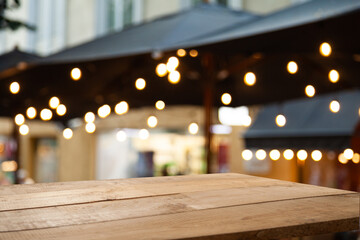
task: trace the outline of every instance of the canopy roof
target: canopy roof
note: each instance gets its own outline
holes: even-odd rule
[[[304,148],[335,149],[342,150],[349,146],[359,120],[360,94],[360,90],[352,90],[350,91],[345,91],[334,94],[329,94],[312,98],[289,101],[282,104],[274,104],[265,106],[259,113],[251,127],[246,131],[245,135],[246,147],[251,148],[264,148],[268,149],[277,148],[295,148],[299,149]],[[336,99],[340,104],[340,112],[334,113],[329,110],[329,103]],[[278,127],[275,122],[275,119],[278,114],[283,114],[286,118],[286,125],[283,127]]]

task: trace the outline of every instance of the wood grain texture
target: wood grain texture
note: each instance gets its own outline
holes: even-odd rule
[[[188,238],[200,239],[204,238],[225,239],[274,239],[282,237],[300,236],[359,228],[359,195],[352,192],[237,174],[212,174],[208,175],[134,179],[44,184],[39,185],[0,187],[0,239],[179,239]]]

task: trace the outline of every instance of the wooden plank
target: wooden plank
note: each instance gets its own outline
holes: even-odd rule
[[[261,203],[266,202],[299,199],[304,198],[324,196],[343,195],[343,191],[327,188],[318,188],[313,186],[296,184],[288,184],[290,185],[266,186],[255,186],[247,188],[238,188],[193,192],[180,193],[158,196],[106,201],[72,205],[66,205],[54,207],[46,207],[18,210],[6,211],[0,212],[0,232],[11,231],[46,228],[90,223],[119,220],[123,219],[176,213],[217,208]]]
[[[359,194],[346,194],[348,195],[329,196],[294,199],[242,205],[184,212],[143,217],[120,220],[42,229],[0,233],[0,239],[74,239],[78,240],[85,239],[162,239],[205,238],[211,236],[226,239],[272,239],[295,236],[313,235],[333,231],[341,231],[359,228]]]
[[[39,207],[43,207],[67,205],[133,198],[165,195],[181,193],[238,188],[247,188],[261,186],[265,187],[274,186],[297,186],[297,184],[289,182],[238,174],[212,174],[208,175],[183,176],[171,177],[145,178],[98,181],[56,183],[46,184],[20,185],[0,187],[0,211],[26,209]],[[347,193],[346,191],[336,190],[331,190],[327,188],[317,188],[329,192]]]

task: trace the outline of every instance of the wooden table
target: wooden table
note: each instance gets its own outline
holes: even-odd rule
[[[359,229],[359,197],[358,193],[238,174],[212,174],[204,175],[146,178],[98,181],[70,182],[45,184],[0,186],[0,239],[74,239],[78,240],[101,239],[179,239],[184,238],[207,239],[210,235],[214,239],[276,239],[286,237],[312,235],[324,233]]]

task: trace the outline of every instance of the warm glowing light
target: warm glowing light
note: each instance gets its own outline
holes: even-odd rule
[[[182,49],[178,49],[177,51],[177,55],[180,57],[182,57],[186,56],[186,50]]]
[[[63,137],[68,140],[72,138],[73,136],[73,131],[69,128],[67,128],[63,130]]]
[[[193,122],[194,123],[190,123],[188,127],[188,130],[190,134],[194,135],[198,133],[199,129],[199,128],[198,124]]]
[[[298,66],[296,62],[292,61],[290,61],[287,65],[287,69],[290,74],[295,74],[298,70]]]
[[[251,117],[249,116],[245,116],[243,119],[242,125],[246,127],[249,127],[251,125],[252,121]]]
[[[53,97],[49,100],[49,104],[50,108],[55,109],[59,106],[60,102],[59,98],[58,98],[54,96],[55,97]]]
[[[353,150],[348,148],[349,149],[345,149],[344,152],[344,157],[348,160],[352,159],[354,155],[354,151]]]
[[[60,104],[56,109],[56,113],[60,116],[62,116],[66,114],[67,109],[65,105],[64,104]]]
[[[231,95],[228,93],[224,93],[223,95],[222,93],[221,100],[224,105],[229,105],[231,103],[232,99]]]
[[[137,90],[142,90],[144,89],[146,85],[146,81],[142,78],[138,78],[135,83],[135,86]]]
[[[279,150],[273,149],[275,150],[271,150],[269,154],[270,158],[271,159],[275,161],[276,161],[280,158],[281,154],[280,154]]]
[[[80,69],[78,68],[73,68],[71,71],[71,78],[76,81],[80,79],[82,74]]]
[[[20,126],[20,125],[24,124],[25,120],[25,117],[21,114],[17,114],[15,117],[14,122],[15,120],[16,125]]]
[[[158,122],[157,118],[154,116],[150,116],[147,120],[147,125],[151,128],[153,128],[157,126]]]
[[[315,88],[311,85],[307,85],[305,89],[305,92],[308,97],[312,97],[314,96],[316,91],[315,92]]]
[[[19,127],[19,131],[21,135],[27,135],[29,132],[29,127],[25,124],[24,124]]]
[[[294,152],[290,149],[286,149],[283,153],[283,155],[286,160],[290,160],[293,159],[294,155]]]
[[[127,102],[126,101],[122,101],[118,103],[115,107],[115,113],[119,115],[121,115],[127,113],[129,109],[129,106]]]
[[[313,150],[315,151],[312,151],[311,156],[314,161],[320,161],[322,157],[322,155],[321,151],[317,150]]]
[[[90,133],[94,133],[96,129],[96,125],[94,123],[90,122],[86,124],[85,127],[86,132]]]
[[[20,86],[18,82],[13,82],[11,83],[9,88],[11,93],[13,94],[17,94],[20,90]]]
[[[111,109],[109,105],[105,105],[101,106],[98,110],[98,116],[101,118],[105,118],[110,115],[111,111]]]
[[[46,108],[42,110],[41,110],[40,114],[40,118],[45,121],[47,121],[51,119],[53,114],[52,114],[51,110],[50,110]]]
[[[85,122],[87,123],[94,122],[95,120],[95,114],[92,112],[87,112],[84,117]]]
[[[156,109],[159,110],[163,110],[165,108],[165,104],[164,101],[160,100],[158,100],[155,105]]]
[[[256,82],[256,76],[253,72],[249,72],[245,74],[244,79],[244,83],[249,86],[253,86]]]
[[[119,130],[116,135],[116,139],[120,142],[124,142],[127,138],[127,135],[125,131],[121,130]]]
[[[348,162],[348,158],[347,160],[342,152],[340,155],[339,153],[338,160],[339,162],[343,164],[346,164]]]
[[[302,161],[305,161],[308,155],[306,151],[304,150],[299,150],[297,153],[297,158]]]
[[[360,155],[357,153],[355,153],[352,159],[353,163],[358,164],[360,161]]]
[[[140,139],[144,140],[150,137],[148,136],[150,135],[148,130],[146,129],[142,129],[139,131],[139,135]]]
[[[329,106],[330,111],[334,113],[335,113],[339,112],[340,108],[340,103],[338,101],[335,100],[331,101],[331,102]]]
[[[323,42],[320,46],[319,50],[321,55],[325,57],[331,56],[330,55],[332,51],[332,49],[329,43],[325,42]]]
[[[179,72],[175,70],[175,71],[170,72],[168,76],[168,78],[169,82],[173,84],[177,84],[180,80],[181,76]]]
[[[179,61],[177,57],[170,57],[168,60],[167,64],[166,65],[167,71],[170,73],[176,70],[176,69],[179,65]]]
[[[156,70],[156,74],[160,77],[164,77],[167,73],[167,69],[166,64],[162,63],[161,63],[157,65]]]
[[[337,72],[339,71],[333,70],[332,69],[329,73],[328,78],[329,76],[329,80],[333,83],[339,82],[338,81],[340,77],[339,73]]]
[[[253,156],[253,154],[251,150],[247,149],[246,149],[242,151],[242,158],[247,161],[251,160],[251,159]]]
[[[18,166],[17,162],[13,160],[9,161],[3,161],[1,164],[1,170],[4,172],[15,172],[17,170]]]
[[[27,117],[30,119],[34,119],[36,117],[37,113],[36,109],[33,107],[29,107],[26,112]]]
[[[266,158],[266,154],[265,150],[261,149],[260,149],[256,151],[255,155],[258,160],[264,160]]]
[[[191,51],[190,49],[189,55],[192,57],[197,57],[198,55],[198,51],[194,49],[192,49]]]
[[[286,117],[284,115],[280,114],[278,116],[277,114],[275,121],[278,127],[282,127],[286,125]]]

